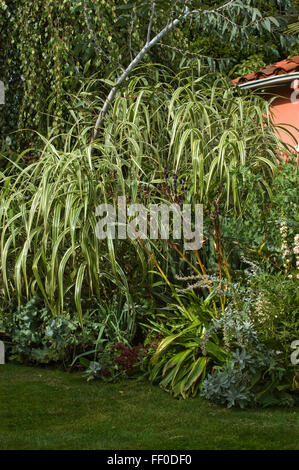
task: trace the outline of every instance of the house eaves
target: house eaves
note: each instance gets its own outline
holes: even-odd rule
[[[273,76],[261,79],[254,80],[242,83],[237,85],[239,88],[246,89],[251,89],[262,88],[272,86],[277,86],[285,84],[293,81],[294,80],[299,79],[299,72],[295,72],[293,73],[288,73],[286,74]]]

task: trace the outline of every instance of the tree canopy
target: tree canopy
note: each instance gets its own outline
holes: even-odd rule
[[[160,63],[177,72],[181,65],[200,57],[208,67],[229,73],[233,70],[236,74],[290,55],[298,40],[292,35],[283,34],[287,26],[288,15],[296,14],[296,3],[289,0],[248,0],[244,1],[236,0],[226,2],[217,0],[157,0],[153,2],[141,0],[132,1],[104,0],[99,1],[83,0],[0,0],[0,32],[1,38],[0,61],[0,79],[6,84],[6,102],[0,113],[0,138],[2,143],[16,148],[19,141],[30,144],[30,135],[8,134],[18,129],[33,129],[45,135],[48,127],[56,127],[58,132],[64,129],[68,100],[66,96],[76,92],[85,81],[95,74],[101,78],[110,78],[114,83],[143,46],[146,40],[153,4],[155,8],[151,26],[152,37],[175,18],[179,18],[188,7],[193,14],[188,15],[163,37],[158,46],[151,49],[146,56],[146,61]],[[105,98],[108,88],[103,84],[102,88],[97,90],[98,95]],[[229,4],[225,10],[215,13],[218,7]]]

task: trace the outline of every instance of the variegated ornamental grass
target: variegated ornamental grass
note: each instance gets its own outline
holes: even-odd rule
[[[3,283],[7,296],[16,295],[20,303],[36,294],[41,294],[54,316],[62,313],[64,308],[64,299],[67,292],[72,292],[77,312],[82,320],[81,297],[95,295],[101,299],[102,280],[106,275],[129,295],[127,279],[115,258],[113,244],[109,243],[107,248],[95,235],[96,220],[95,215],[95,207],[106,197],[105,188],[100,180],[101,169],[105,170],[108,163],[103,155],[97,169],[88,164],[88,154],[77,150],[59,153],[52,147],[48,146],[39,162],[32,165],[21,172],[14,181],[6,181],[2,192],[1,215],[2,232],[1,237],[1,259]],[[110,159],[108,168],[112,170],[113,164]]]
[[[130,202],[153,203],[172,202],[172,196],[163,190],[165,169],[183,179],[188,189],[181,194],[185,202],[201,202],[207,207],[221,190],[224,192],[227,210],[241,211],[246,194],[242,193],[239,171],[240,167],[247,167],[262,175],[261,186],[270,192],[272,176],[276,166],[276,154],[280,144],[271,126],[267,103],[257,96],[234,96],[231,86],[224,79],[217,79],[210,87],[208,77],[199,75],[196,79],[176,77],[153,86],[148,85],[141,72],[130,81],[125,93],[120,93],[107,116],[102,134],[93,144],[89,144],[89,134],[92,124],[86,125],[85,118],[73,110],[70,115],[73,125],[68,135],[63,136],[65,144],[64,149],[58,148],[56,138],[44,140],[44,149],[40,159],[26,167],[1,176],[0,239],[2,285],[6,298],[17,298],[19,305],[34,295],[41,295],[54,316],[64,312],[66,295],[73,297],[74,309],[83,323],[84,314],[80,300],[95,296],[103,304],[110,290],[118,290],[133,305],[132,296],[140,286],[148,286],[156,281],[152,271],[160,264],[167,271],[169,253],[167,244],[160,240],[145,241],[143,245],[133,240],[123,242],[118,240],[100,241],[95,234],[96,219],[95,208],[103,202],[116,202],[117,196],[126,195]],[[96,107],[100,105],[87,87],[80,94]],[[129,269],[133,262],[134,276]]]

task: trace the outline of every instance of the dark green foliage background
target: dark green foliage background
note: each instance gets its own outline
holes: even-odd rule
[[[150,3],[142,0],[135,1],[101,0],[96,1],[84,0],[0,0],[0,79],[6,84],[6,103],[0,111],[0,146],[7,150],[25,148],[33,142],[34,134],[28,131],[15,134],[9,134],[18,129],[33,129],[45,135],[49,127],[56,128],[56,134],[68,128],[68,100],[66,95],[77,91],[82,83],[96,73],[99,78],[114,78],[140,49],[146,37]],[[173,31],[163,40],[166,46],[177,47],[189,54],[183,55],[168,47],[156,47],[151,50],[146,60],[161,63],[177,72],[182,64],[195,59],[193,54],[222,59],[214,62],[202,60],[211,67],[215,66],[227,72],[237,75],[292,54],[294,42],[291,37],[278,35],[265,31],[260,38],[252,34],[242,40],[230,40],[230,30],[224,31],[215,19],[215,27],[211,30],[210,23],[198,21],[187,21]],[[282,32],[287,24],[286,13],[296,12],[289,7],[297,5],[295,1],[276,1],[246,0],[246,4],[257,7],[265,16],[273,15],[277,18]],[[157,33],[167,22],[174,3],[179,12],[182,7],[183,1],[159,0],[157,4],[157,14],[153,26],[153,34]],[[223,1],[192,2],[200,8],[210,8],[221,5]],[[101,97],[105,97],[107,90],[104,84],[96,93]]]

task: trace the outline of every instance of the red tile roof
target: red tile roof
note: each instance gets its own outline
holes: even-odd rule
[[[291,57],[275,63],[272,65],[267,66],[263,69],[256,72],[250,73],[248,74],[233,80],[237,85],[240,85],[247,82],[267,78],[274,76],[286,74],[299,71],[299,55],[297,56]]]

